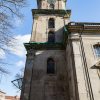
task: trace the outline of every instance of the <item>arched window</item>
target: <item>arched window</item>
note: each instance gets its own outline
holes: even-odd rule
[[[55,23],[54,18],[50,18],[48,22],[48,28],[55,28]]]
[[[55,33],[51,31],[48,33],[48,42],[50,43],[54,43],[55,41]]]
[[[94,47],[94,50],[96,57],[100,57],[100,44],[96,44],[92,47]]]
[[[47,74],[54,74],[55,72],[55,63],[53,59],[52,58],[48,58],[47,63]]]
[[[50,4],[49,7],[50,9],[54,9],[54,4]]]

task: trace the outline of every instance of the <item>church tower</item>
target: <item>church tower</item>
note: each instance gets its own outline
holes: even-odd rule
[[[21,94],[21,100],[100,100],[100,23],[77,22],[70,22],[70,16],[71,12],[70,10],[66,10],[66,4],[67,0],[37,0],[38,9],[32,9],[33,20],[33,26],[31,36],[29,43],[25,43],[24,45],[27,51],[26,60],[25,70]]]
[[[21,95],[21,100],[70,100],[69,97],[69,90],[67,72],[66,56],[66,52],[64,42],[65,42],[64,31],[64,26],[69,23],[69,20],[71,12],[70,10],[66,10],[66,1],[68,0],[37,0],[38,9],[34,9],[32,10],[33,20],[34,18],[32,32],[30,42],[24,44],[27,51],[27,54],[24,77],[23,79],[23,83]]]

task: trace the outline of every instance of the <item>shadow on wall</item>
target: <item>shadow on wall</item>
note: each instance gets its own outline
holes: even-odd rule
[[[90,68],[93,69],[97,70],[97,73],[100,80],[100,61],[99,61]]]

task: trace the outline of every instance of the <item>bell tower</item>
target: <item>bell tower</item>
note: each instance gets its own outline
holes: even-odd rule
[[[33,20],[33,26],[31,35],[30,42],[24,44],[27,51],[26,60],[25,71],[23,81],[21,96],[21,100],[70,100],[69,97],[69,89],[68,82],[67,71],[66,56],[65,58],[66,52],[64,42],[65,39],[64,34],[64,28],[65,24],[68,24],[69,22],[71,11],[69,10],[65,10],[66,4],[66,0],[37,0],[38,9],[32,9]]]
[[[66,9],[66,0],[37,0],[38,8],[39,9]]]

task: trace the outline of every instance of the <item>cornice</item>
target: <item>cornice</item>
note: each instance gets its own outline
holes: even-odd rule
[[[68,18],[70,18],[71,14],[71,10],[59,10],[55,9],[57,10],[47,9],[32,9],[32,12],[33,16],[38,15],[53,15],[66,16]]]
[[[24,45],[27,51],[32,50],[65,50],[65,47],[63,43],[41,43],[35,42],[31,42],[29,43],[25,43]]]
[[[100,23],[92,23],[78,22],[70,22],[67,26],[66,24],[66,28],[69,33],[100,33]]]

